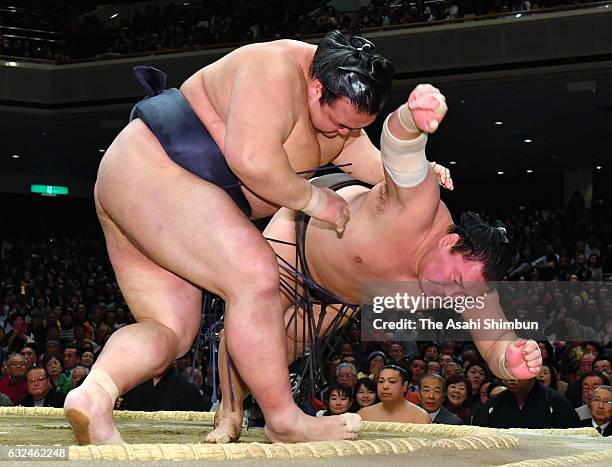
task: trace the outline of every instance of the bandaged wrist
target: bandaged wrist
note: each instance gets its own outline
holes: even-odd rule
[[[420,133],[421,130],[417,127],[413,120],[407,103],[403,103],[397,110],[399,120],[402,126],[407,132],[414,133]]]
[[[309,201],[306,205],[301,211],[310,216],[313,217],[322,210],[325,203],[325,199],[321,189],[311,184],[311,196]]]
[[[510,373],[505,364],[505,353],[501,355],[501,356],[498,364],[500,376],[504,379],[511,380],[516,378]]]
[[[387,172],[396,185],[403,188],[409,188],[417,186],[426,178],[428,170],[428,164],[425,153],[425,148],[427,141],[427,135],[423,132],[418,138],[411,140],[400,140],[391,133],[388,126],[390,116],[384,121],[381,137],[381,157],[385,168]]]

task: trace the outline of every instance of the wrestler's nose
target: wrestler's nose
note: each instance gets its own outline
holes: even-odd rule
[[[338,134],[342,136],[346,136],[348,135],[350,130],[346,128],[338,128],[337,131]]]

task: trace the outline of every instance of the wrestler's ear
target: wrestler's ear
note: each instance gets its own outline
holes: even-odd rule
[[[459,235],[455,233],[451,233],[446,235],[439,240],[439,247],[451,247],[453,246],[459,241],[460,237]]]
[[[311,81],[310,82],[308,88],[309,97],[314,100],[318,100],[322,97],[323,91],[323,86],[320,80],[315,78]]]

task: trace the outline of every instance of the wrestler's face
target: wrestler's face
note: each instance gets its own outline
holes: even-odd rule
[[[392,369],[384,369],[379,372],[377,384],[377,390],[379,398],[383,403],[393,402],[402,399],[407,390],[408,384],[407,382],[403,382],[399,371]]]
[[[358,112],[357,110],[347,97],[341,97],[329,104],[320,100],[323,93],[323,86],[319,80],[315,79],[309,84],[309,109],[311,122],[315,130],[329,137],[342,136],[347,136],[352,133],[358,135],[359,130],[368,126],[375,120],[376,115],[369,115]]]
[[[424,294],[428,296],[455,297],[468,295],[473,296],[481,295],[485,292],[484,285],[484,279],[482,275],[482,263],[466,259],[462,254],[451,252],[451,249],[459,239],[458,234],[448,234],[439,240],[437,247],[425,254],[421,261],[418,274],[419,284]]]

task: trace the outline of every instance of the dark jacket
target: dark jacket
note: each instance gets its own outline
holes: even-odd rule
[[[153,380],[149,380],[137,386],[126,393],[120,408],[123,410],[146,411],[160,411],[164,410],[175,411],[207,411],[210,407],[210,402],[207,403],[205,396],[201,395],[197,388],[194,384],[188,382],[186,378],[181,374],[177,368],[172,367],[161,379],[155,386]]]
[[[47,395],[44,399],[43,406],[48,407],[62,408],[64,404],[65,395],[57,392],[51,387]],[[34,407],[34,400],[32,396],[33,395],[29,395],[18,404],[25,407]]]
[[[489,401],[485,407],[473,416],[473,425],[497,428],[572,428],[580,426],[580,421],[576,412],[569,402],[561,394],[554,390],[544,386],[536,380],[522,408],[520,409],[513,393],[508,389]]]
[[[603,430],[602,435],[603,437],[607,437],[612,435],[612,423],[609,423],[607,427]],[[589,427],[593,427],[592,421],[592,417],[588,419],[582,420],[582,426]]]
[[[441,405],[440,410],[435,418],[432,422],[438,424],[444,424],[459,425],[464,423],[463,420],[456,415],[445,408]]]

